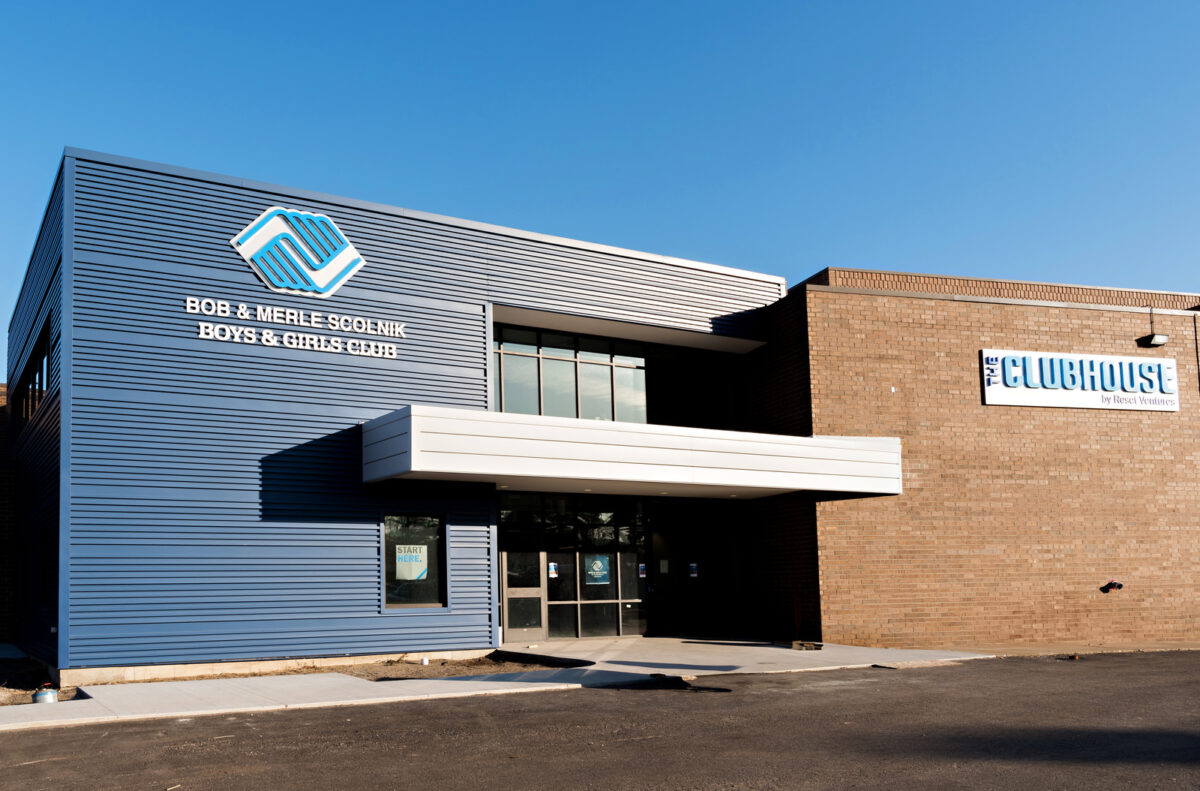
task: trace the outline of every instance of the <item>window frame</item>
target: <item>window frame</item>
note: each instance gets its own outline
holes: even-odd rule
[[[450,546],[449,537],[450,527],[445,514],[429,511],[415,511],[396,509],[379,513],[378,526],[379,537],[378,576],[380,589],[379,612],[384,615],[407,614],[425,612],[444,612],[450,609],[452,587],[450,577]],[[443,600],[436,603],[396,603],[392,604],[388,603],[387,578],[388,567],[387,558],[387,519],[393,517],[428,518],[437,520],[441,545],[440,584],[439,594]]]
[[[51,336],[50,327],[50,317],[46,317],[37,340],[31,350],[20,375],[16,378],[17,384],[8,394],[14,436],[18,435],[36,418],[44,404],[48,401],[50,393],[51,363],[54,352],[58,344],[58,335]]]
[[[492,329],[491,368],[494,381],[491,409],[496,412],[505,412],[504,374],[506,357],[522,357],[536,360],[537,380],[535,386],[537,397],[537,413],[513,413],[555,417],[546,414],[545,383],[545,360],[570,362],[574,365],[575,419],[589,420],[583,417],[583,365],[604,366],[608,374],[609,418],[590,418],[604,422],[648,422],[648,395],[645,385],[646,362],[650,355],[647,344],[637,341],[507,324],[495,324]],[[643,372],[642,383],[642,421],[630,421],[618,417],[617,369]],[[534,333],[534,351],[506,350],[504,336],[507,329]],[[542,341],[545,334],[571,338],[573,348],[570,356],[556,351],[546,352]],[[585,358],[580,348],[583,339],[604,342],[608,346],[607,361]],[[640,352],[641,365],[623,360],[634,356],[619,353],[621,344],[634,345]]]

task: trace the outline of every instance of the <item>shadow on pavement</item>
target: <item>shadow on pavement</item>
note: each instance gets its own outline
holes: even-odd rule
[[[895,752],[910,755],[922,754],[944,758],[962,758],[982,760],[1048,762],[1163,763],[1192,766],[1200,764],[1200,733],[1170,730],[1063,728],[1022,728],[1018,729],[991,729],[975,732],[938,734],[929,732],[923,737],[899,740],[884,748],[874,750],[864,745],[860,748],[875,752]]]
[[[656,691],[669,690],[674,690],[695,693],[732,693],[730,688],[706,686],[697,686],[679,677],[665,676],[664,677],[652,678],[641,677],[641,679],[609,684],[605,684],[600,688],[612,690],[652,690]]]

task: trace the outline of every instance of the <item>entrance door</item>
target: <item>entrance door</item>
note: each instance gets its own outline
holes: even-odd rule
[[[546,638],[546,603],[544,570],[546,566],[545,553],[537,551],[507,551],[501,553],[504,579],[503,636],[504,641],[540,641]]]
[[[585,637],[611,637],[645,634],[648,587],[647,526],[641,501],[631,498],[514,493],[500,495],[498,534],[501,568],[504,640],[523,641]]]

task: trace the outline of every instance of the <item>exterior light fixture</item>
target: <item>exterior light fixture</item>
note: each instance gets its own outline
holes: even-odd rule
[[[1141,337],[1137,339],[1138,345],[1142,347],[1160,347],[1166,345],[1170,339],[1168,334],[1155,333],[1153,309],[1152,305],[1144,306],[1149,308],[1150,322],[1150,334]]]

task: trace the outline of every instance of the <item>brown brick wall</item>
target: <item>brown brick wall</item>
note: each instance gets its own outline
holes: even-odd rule
[[[817,503],[822,625],[826,641],[896,646],[971,645],[1066,642],[1118,644],[1196,640],[1200,609],[1200,391],[1195,316],[1156,315],[1157,330],[1172,336],[1166,348],[1142,349],[1134,341],[1148,332],[1147,316],[1138,313],[807,290],[813,426],[815,434],[899,436],[903,442],[904,494]],[[1179,413],[992,406],[981,404],[979,358],[981,347],[1176,358],[1182,407]],[[1105,596],[1097,589],[1112,577],[1126,586]]]
[[[828,268],[806,281],[813,284],[845,288],[1029,300],[1135,307],[1152,306],[1157,309],[1189,310],[1200,306],[1200,295],[1190,294],[1010,281],[835,268]]]

